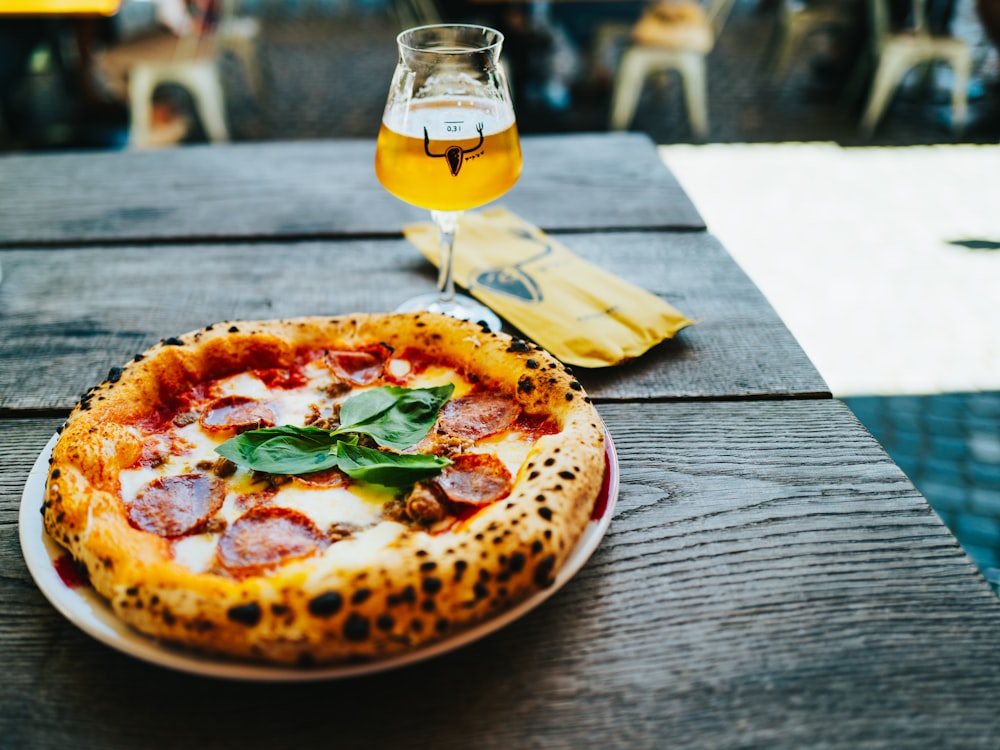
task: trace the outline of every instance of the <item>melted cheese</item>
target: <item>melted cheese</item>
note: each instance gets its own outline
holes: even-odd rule
[[[217,382],[215,389],[215,397],[232,396],[242,396],[264,400],[270,400],[271,396],[266,385],[253,373],[247,372],[235,375]]]
[[[530,436],[516,432],[507,432],[485,437],[479,440],[469,452],[486,453],[495,454],[507,468],[512,477],[516,478],[520,469],[524,464],[533,447],[534,442]]]
[[[175,541],[172,547],[175,561],[195,572],[203,572],[210,568],[214,560],[219,539],[218,535],[206,533],[187,536]]]
[[[335,526],[343,526],[349,528],[365,528],[380,520],[382,508],[385,502],[395,496],[394,490],[373,485],[352,484],[349,489],[345,487],[325,488],[290,486],[281,488],[279,495],[279,504],[283,507],[297,510],[308,516],[321,531],[325,531]]]
[[[472,390],[472,384],[461,378],[457,378],[454,370],[440,365],[431,365],[418,372],[411,375],[407,379],[407,387],[414,388],[430,388],[454,383],[455,389],[452,398],[458,398],[467,394]]]

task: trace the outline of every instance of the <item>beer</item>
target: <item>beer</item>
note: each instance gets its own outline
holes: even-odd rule
[[[404,117],[394,118],[388,110],[379,131],[376,150],[375,169],[379,180],[390,193],[407,202],[425,209],[441,211],[459,211],[484,205],[506,193],[519,178],[522,162],[518,134],[512,113],[495,115],[496,102],[471,100],[458,105],[452,102],[430,100],[409,108]]]

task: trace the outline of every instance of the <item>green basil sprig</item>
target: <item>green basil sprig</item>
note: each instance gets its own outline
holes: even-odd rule
[[[216,452],[238,465],[262,472],[277,474],[305,474],[337,466],[336,449],[337,441],[329,431],[311,427],[277,426],[248,431],[228,440],[215,448]]]
[[[388,486],[404,487],[435,474],[451,463],[448,459],[422,454],[405,454],[358,446],[358,435],[368,436],[378,445],[391,451],[402,451],[419,443],[431,429],[441,408],[451,397],[455,386],[450,385],[416,389],[388,386],[365,390],[345,400],[341,407],[339,427],[332,431],[311,427],[277,426],[244,432],[216,447],[216,452],[238,465],[255,470],[275,474],[304,474],[336,467],[352,478]]]
[[[440,408],[450,399],[455,387],[449,384],[444,386],[416,389],[388,386],[362,391],[345,400],[340,410],[340,426],[331,434],[336,435],[349,433],[370,435],[378,445],[399,451],[411,447],[424,438],[436,420]]]
[[[339,468],[352,478],[372,483],[396,487],[408,486],[419,480],[435,475],[444,467],[452,463],[449,459],[425,454],[405,454],[382,451],[341,441],[337,445],[337,460]]]

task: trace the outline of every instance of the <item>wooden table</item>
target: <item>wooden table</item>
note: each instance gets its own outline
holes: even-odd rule
[[[218,320],[380,310],[434,283],[434,272],[399,233],[402,224],[425,217],[382,192],[371,172],[372,143],[363,141],[194,147],[168,152],[7,157],[0,164],[0,463],[0,748],[317,747],[357,748],[996,747],[1000,741],[1000,607],[987,585],[918,492],[825,384],[767,302],[721,247],[646,139],[635,134],[527,137],[525,175],[501,204],[552,232],[572,251],[658,294],[700,322],[626,367],[580,372],[614,438],[620,462],[620,496],[610,530],[588,564],[544,605],[483,640],[424,662],[381,674],[323,682],[262,683],[217,680],[153,666],[92,640],[56,612],[31,580],[19,548],[17,518],[27,472],[78,396],[118,364],[159,339]]]

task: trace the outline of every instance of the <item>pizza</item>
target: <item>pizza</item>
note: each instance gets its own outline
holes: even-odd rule
[[[42,509],[46,531],[66,551],[119,618],[148,636],[209,653],[274,663],[307,665],[382,658],[413,650],[494,616],[551,584],[590,520],[607,471],[604,426],[580,384],[561,363],[529,342],[430,312],[223,323],[160,341],[86,393],[72,412],[54,445]]]

